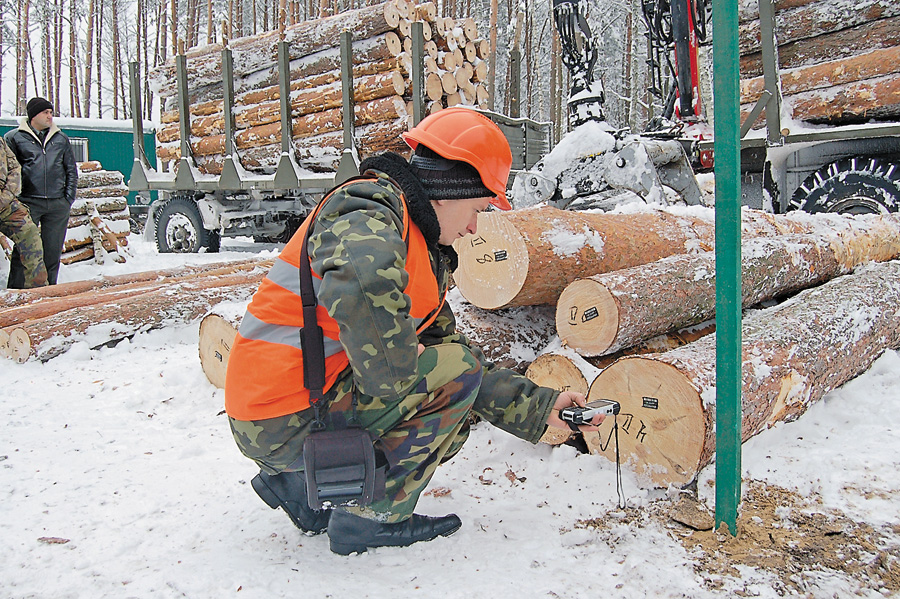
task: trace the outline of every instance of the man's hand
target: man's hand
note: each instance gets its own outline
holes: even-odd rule
[[[584,407],[586,402],[584,395],[571,391],[563,391],[558,397],[548,417],[546,424],[553,427],[564,429],[570,429],[569,424],[561,420],[559,416],[559,411],[564,408],[575,406]],[[605,415],[596,415],[592,420],[590,425],[579,425],[578,429],[583,432],[596,431],[598,426],[605,419]]]

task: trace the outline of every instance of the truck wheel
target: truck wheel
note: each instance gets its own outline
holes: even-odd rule
[[[791,202],[791,208],[799,208],[810,213],[823,212],[848,213],[855,214],[897,212],[900,207],[900,166],[872,158],[847,158],[823,167],[808,177],[794,193]]]
[[[203,228],[201,216],[196,204],[189,198],[176,196],[168,201],[156,214],[156,233],[158,252],[163,253],[194,253],[199,252],[200,248],[209,245],[209,233]]]

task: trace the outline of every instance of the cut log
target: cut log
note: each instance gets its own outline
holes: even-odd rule
[[[290,59],[295,60],[338,45],[341,31],[349,30],[354,39],[366,39],[390,31],[398,26],[400,17],[395,4],[389,2],[343,12],[334,16],[316,20],[302,22],[284,29],[284,41],[288,42]],[[277,45],[281,37],[281,32],[274,31],[256,36],[230,41],[235,72],[247,76],[276,64],[277,56]],[[214,85],[221,86],[221,47],[207,46],[187,58],[188,78],[192,88]],[[176,82],[174,60],[150,72],[151,83],[162,97],[175,96]]]
[[[877,50],[858,56],[818,64],[810,66],[781,72],[781,81],[782,93],[787,96],[818,89],[822,89],[862,80],[875,78],[900,72],[900,46]],[[765,88],[762,76],[741,81],[741,104],[755,103]]]
[[[847,58],[878,49],[900,46],[900,16],[867,22],[835,32],[780,45],[778,49],[779,64],[783,70]],[[763,72],[761,53],[756,52],[740,57],[740,72],[742,77],[747,78],[761,76]]]
[[[572,366],[571,362],[555,354],[547,354],[545,358],[536,360],[528,369],[525,374],[531,380],[541,386],[555,389],[559,391],[573,390],[586,395],[587,385],[583,375]],[[561,445],[573,437],[575,433],[571,430],[548,426],[538,442],[553,445]]]
[[[892,0],[866,0],[859,4],[852,4],[829,1],[814,2],[804,6],[784,10],[776,13],[775,24],[776,39],[782,44],[802,39],[812,38],[827,33],[841,30],[864,23],[884,18],[900,15],[900,4]],[[757,51],[760,46],[759,20],[752,20],[739,25],[738,37],[740,54],[747,54]]]
[[[229,319],[220,314],[212,313],[207,315],[201,320],[199,332],[199,354],[202,369],[210,382],[218,388],[224,389],[228,358],[236,336],[240,320]]]
[[[81,340],[89,329],[103,336],[105,340],[98,345],[123,339],[135,334],[169,323],[187,323],[209,312],[212,306],[226,300],[247,301],[257,288],[265,273],[251,273],[217,277],[209,277],[173,284],[121,301],[114,301],[88,305],[77,309],[67,310],[42,318],[26,321],[15,329],[7,330],[12,337],[14,331],[22,330],[29,340],[30,353],[42,361],[48,360],[64,352],[75,342]]]
[[[715,256],[711,251],[700,254],[671,256],[652,263],[575,281],[562,292],[557,305],[556,329],[563,342],[583,356],[599,356],[626,348],[658,335],[710,319],[715,315]],[[745,241],[742,250],[742,306],[747,307],[815,285],[849,272],[863,262],[892,260],[900,256],[900,221],[896,216],[871,216],[854,220],[861,226],[854,234],[828,235],[790,235],[771,238],[756,238]]]
[[[528,366],[536,357],[538,349],[546,347],[553,335],[553,327],[554,309],[549,306],[525,306],[496,311],[483,310],[462,300],[455,288],[451,292],[454,303],[458,331],[463,334],[477,347],[481,349],[487,358],[499,366],[513,369],[520,373],[524,373]]]
[[[662,257],[692,250],[710,250],[715,239],[712,224],[697,218],[675,216],[664,212],[652,212],[624,215],[567,211],[546,207],[535,209],[483,213],[478,216],[478,234],[457,240],[454,245],[459,255],[459,266],[453,277],[461,293],[471,303],[484,309],[537,304],[554,304],[565,286],[576,279],[656,260]]]
[[[742,331],[742,441],[746,440],[778,422],[794,420],[826,394],[868,369],[883,350],[900,346],[900,261],[861,266],[857,271],[801,293],[779,306],[753,312],[743,320]],[[678,349],[654,356],[623,358],[605,369],[592,384],[588,399],[611,398],[621,403],[619,443],[622,460],[648,484],[659,487],[687,485],[695,481],[699,471],[713,460],[715,449],[715,338],[710,336]],[[601,425],[600,439],[610,440],[613,422],[611,418]],[[612,460],[614,447],[607,442],[602,453]]]
[[[462,294],[470,303],[486,309],[533,304],[555,304],[564,288],[575,280],[651,262],[671,255],[711,250],[714,243],[713,222],[702,218],[678,215],[663,211],[651,211],[632,214],[589,213],[540,207],[506,212],[493,211],[479,214],[477,234],[458,239],[453,245],[459,255],[459,267],[453,276]],[[741,211],[742,235],[747,237],[813,232],[824,226],[850,230],[847,217],[839,215],[813,215],[798,212],[785,215],[774,215],[750,209]]]
[[[120,301],[124,298],[203,277],[218,278],[244,273],[249,277],[264,274],[271,268],[274,260],[255,258],[236,262],[189,266],[156,271],[148,271],[59,284],[52,286],[23,290],[12,290],[0,293],[0,328],[14,327],[31,320],[47,317],[67,310],[100,303]]]

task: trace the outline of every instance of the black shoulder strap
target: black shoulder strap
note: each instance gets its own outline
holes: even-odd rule
[[[334,188],[326,194],[311,216],[311,220],[306,228],[302,244],[299,269],[300,273],[300,292],[303,310],[303,326],[300,331],[301,350],[303,355],[304,387],[310,392],[310,402],[315,412],[314,428],[324,428],[324,423],[321,419],[320,410],[321,402],[324,396],[325,374],[325,359],[323,330],[318,323],[316,311],[318,304],[312,280],[311,266],[308,254],[308,246],[309,238],[316,216],[335,190],[357,180],[371,180],[371,177],[359,176],[351,179]],[[408,231],[403,241],[409,244]]]

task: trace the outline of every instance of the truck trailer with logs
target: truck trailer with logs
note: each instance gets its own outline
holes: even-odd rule
[[[204,246],[215,251],[222,236],[247,236],[267,240],[286,240],[329,187],[357,173],[359,160],[384,150],[408,151],[400,135],[428,113],[459,103],[479,109],[486,105],[487,41],[480,38],[474,21],[438,17],[433,2],[414,5],[406,0],[390,1],[287,27],[282,32],[270,32],[184,52],[150,74],[150,83],[163,105],[155,153],[166,171],[151,169],[145,160],[139,120],[134,120],[134,165],[129,183],[133,191],[159,190],[161,199],[151,204],[149,212],[160,252],[195,252]],[[527,169],[549,150],[549,125],[481,110],[502,127],[512,145],[514,169]],[[132,68],[131,81],[133,115],[141,114],[138,75]]]
[[[359,159],[384,150],[407,151],[399,135],[425,115],[446,105],[487,106],[484,83],[489,49],[471,19],[455,22],[435,16],[434,5],[393,0],[272,32],[181,53],[149,77],[163,107],[155,153],[168,172],[152,170],[145,161],[140,123],[135,121],[135,160],[129,188],[141,191],[160,190],[162,199],[149,207],[160,251],[216,250],[221,236],[249,235],[262,240],[285,240],[331,185],[355,173]],[[850,9],[836,0],[759,0],[758,7],[744,6],[740,24],[743,203],[779,214],[792,210],[850,212],[896,211],[900,198],[900,41],[895,32],[900,9],[889,0],[866,0],[862,10]],[[554,16],[574,85],[568,103],[573,138],[594,140],[590,149],[573,156],[566,138],[550,151],[550,124],[511,118],[484,110],[508,134],[514,154],[513,206],[522,207],[543,203],[560,208],[612,208],[626,201],[705,203],[693,173],[713,167],[712,116],[708,68],[702,59],[708,52],[707,4],[702,0],[644,1],[643,10],[651,44],[652,88],[665,97],[665,111],[643,134],[613,128],[603,119],[603,83],[593,75],[597,47],[577,0],[555,0]],[[132,74],[133,114],[140,114],[137,75]],[[669,65],[672,84],[666,89],[661,65]]]

